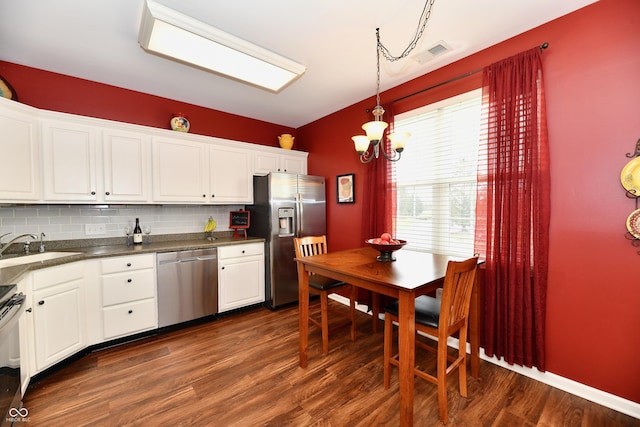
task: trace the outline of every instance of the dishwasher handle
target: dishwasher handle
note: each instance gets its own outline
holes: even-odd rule
[[[199,256],[195,257],[178,259],[170,260],[160,260],[158,263],[161,265],[175,264],[182,263],[195,262],[200,261],[215,260],[217,259],[217,255],[210,255],[208,256]]]

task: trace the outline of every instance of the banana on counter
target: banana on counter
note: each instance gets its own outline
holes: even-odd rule
[[[204,230],[205,232],[209,232],[214,231],[217,225],[216,221],[210,216],[206,223]]]

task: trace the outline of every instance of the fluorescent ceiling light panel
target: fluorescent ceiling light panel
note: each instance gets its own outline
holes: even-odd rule
[[[143,12],[139,36],[139,43],[143,49],[190,64],[239,80],[274,91],[278,92],[306,71],[306,67],[263,48],[231,35],[153,1],[147,0]]]

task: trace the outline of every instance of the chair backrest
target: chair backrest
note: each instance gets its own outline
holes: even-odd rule
[[[476,280],[477,263],[478,259],[477,256],[464,261],[450,261],[447,266],[447,269],[444,281],[441,304],[439,325],[441,331],[444,329],[458,329],[468,319],[473,286]]]
[[[325,234],[320,236],[307,236],[298,238],[294,238],[294,243],[296,258],[300,258],[313,255],[324,254],[328,252],[326,238]]]

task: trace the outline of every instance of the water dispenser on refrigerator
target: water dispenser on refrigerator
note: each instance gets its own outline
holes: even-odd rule
[[[279,208],[278,213],[279,231],[278,236],[281,237],[294,236],[295,229],[294,226],[294,216],[295,208]]]

